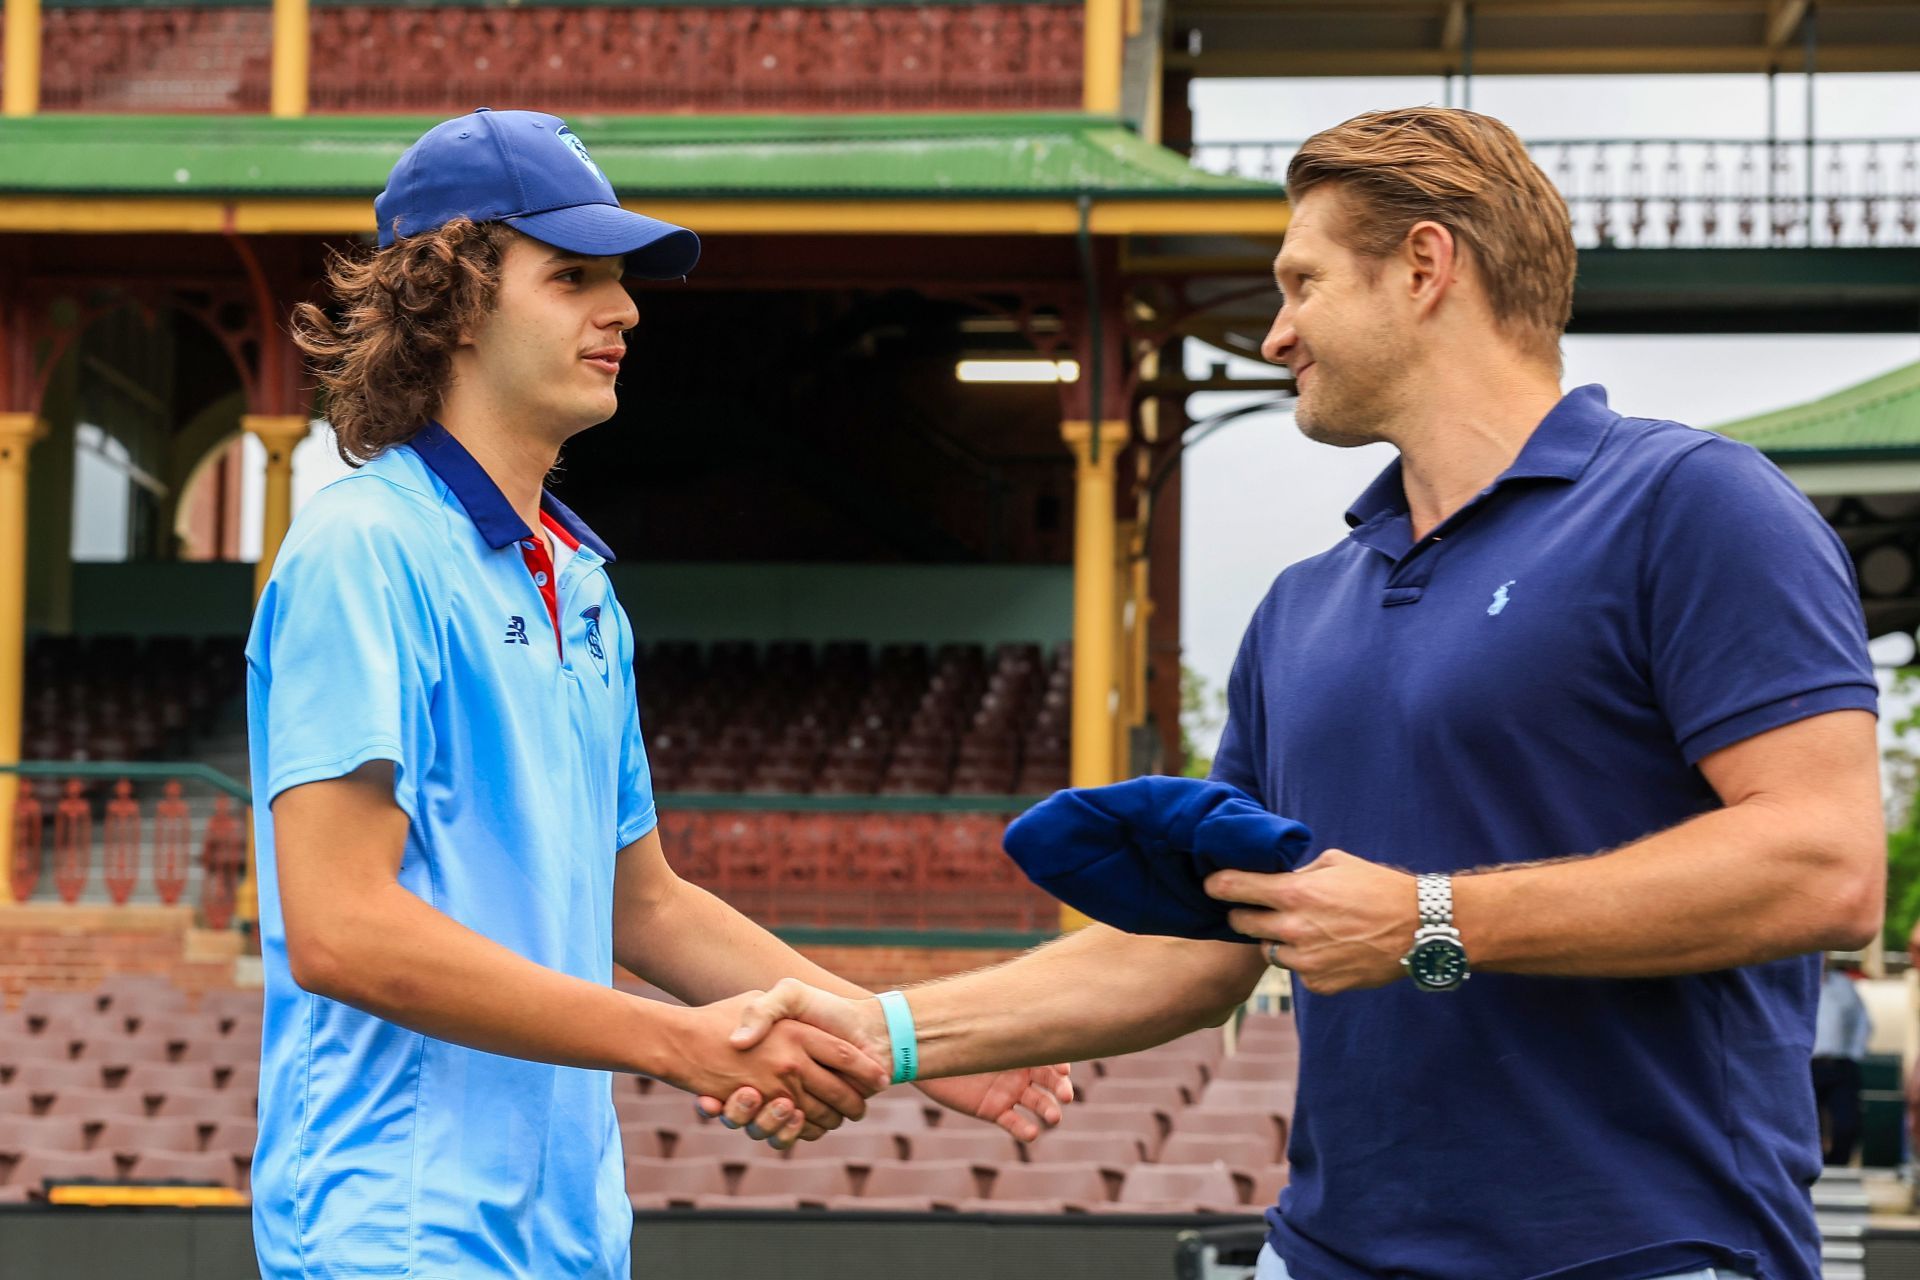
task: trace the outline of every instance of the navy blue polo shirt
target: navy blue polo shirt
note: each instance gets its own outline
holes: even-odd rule
[[[1740,740],[1821,712],[1876,708],[1877,694],[1849,560],[1836,536],[1779,471],[1749,446],[1676,424],[1617,416],[1599,387],[1580,387],[1550,411],[1506,473],[1416,544],[1396,461],[1349,511],[1346,541],[1281,573],[1250,624],[1229,685],[1229,719],[1213,774],[1312,828],[1315,854],[1331,846],[1419,873],[1608,851],[1720,806],[1697,762]],[[1274,1246],[1298,1280],[1636,1280],[1715,1265],[1770,1280],[1817,1280],[1818,1237],[1807,1188],[1821,1168],[1809,1071],[1819,969],[1813,956],[1688,977],[1591,981],[1482,972],[1452,994],[1423,994],[1408,983],[1326,997],[1297,989],[1301,1063],[1288,1186],[1269,1218]]]

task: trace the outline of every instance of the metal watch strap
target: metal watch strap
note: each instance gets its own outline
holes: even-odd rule
[[[1452,926],[1452,907],[1451,876],[1446,874],[1420,874],[1416,881],[1420,926],[1424,928],[1434,926]]]

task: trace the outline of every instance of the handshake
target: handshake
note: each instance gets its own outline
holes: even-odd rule
[[[866,1100],[894,1083],[892,1042],[883,1010],[877,998],[846,998],[785,978],[767,992],[753,991],[705,1006],[674,1010],[668,1033],[668,1068],[660,1078],[698,1096],[697,1111],[784,1151],[802,1140],[816,1140],[847,1121],[865,1116]],[[1023,1142],[1058,1124],[1074,1093],[1067,1065],[1053,1065],[919,1082],[918,1086],[933,1102],[999,1126]]]

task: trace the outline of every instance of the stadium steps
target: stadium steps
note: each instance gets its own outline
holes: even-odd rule
[[[1817,1221],[1821,1231],[1822,1280],[1865,1280],[1865,1248],[1862,1238],[1871,1210],[1871,1198],[1866,1188],[1863,1171],[1852,1168],[1827,1168],[1814,1186],[1812,1194]]]

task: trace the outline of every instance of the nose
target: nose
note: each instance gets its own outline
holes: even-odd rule
[[[622,332],[635,328],[638,321],[637,305],[632,295],[624,285],[616,282],[609,309],[602,319],[601,328]]]
[[[1262,356],[1268,361],[1275,364],[1286,364],[1297,341],[1297,335],[1287,307],[1283,306],[1276,316],[1274,321],[1261,345]]]

